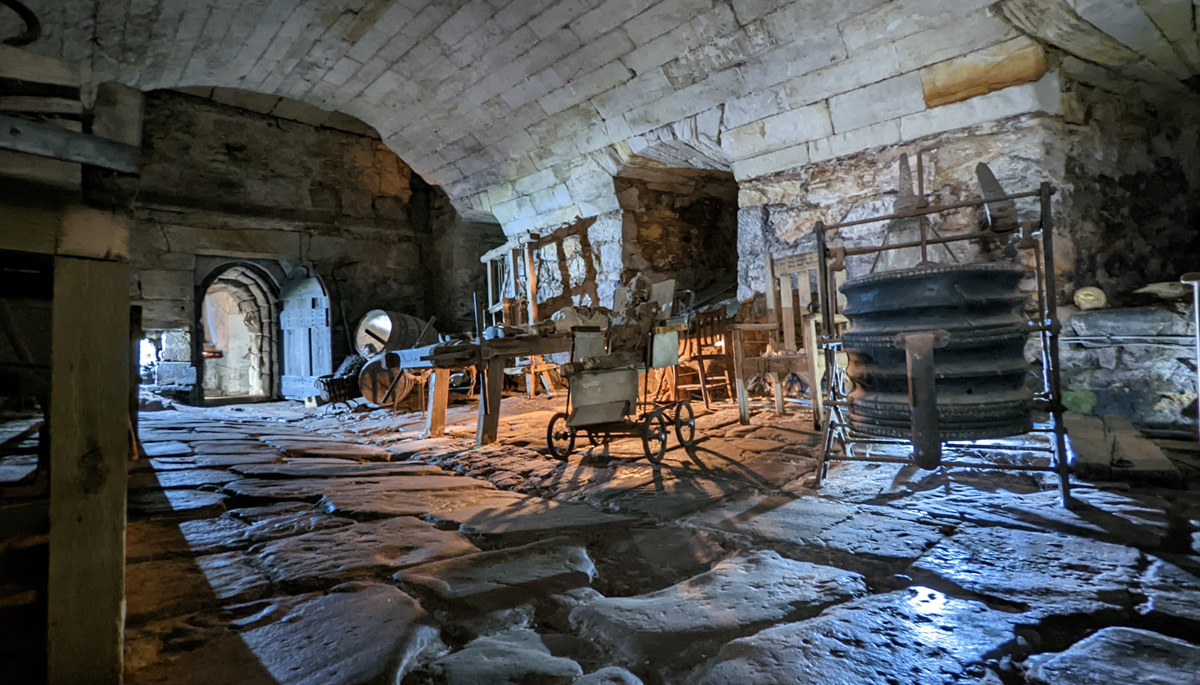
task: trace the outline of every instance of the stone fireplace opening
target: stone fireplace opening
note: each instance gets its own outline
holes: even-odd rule
[[[202,371],[202,386],[205,400],[243,401],[270,398],[276,394],[276,376],[278,303],[270,280],[250,266],[238,264],[226,267],[218,273],[205,290],[199,315],[202,338],[199,342]]]

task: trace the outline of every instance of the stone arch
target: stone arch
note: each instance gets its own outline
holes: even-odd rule
[[[270,399],[278,396],[281,373],[280,365],[279,280],[266,268],[249,260],[228,260],[216,264],[200,279],[196,288],[196,301],[193,340],[193,357],[198,376],[195,393],[198,404],[204,404],[208,390],[230,390],[222,394],[244,394],[254,398]],[[247,334],[247,355],[245,393],[236,392],[244,386],[231,384],[223,388],[212,386],[214,368],[230,365],[206,364],[205,347],[207,327],[205,301],[211,296],[234,304]]]

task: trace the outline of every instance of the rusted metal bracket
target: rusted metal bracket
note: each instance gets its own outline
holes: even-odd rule
[[[950,340],[950,334],[944,330],[901,333],[895,337],[893,343],[898,349],[904,349],[906,353],[912,433],[913,457],[918,466],[924,469],[933,469],[940,466],[942,453],[938,422],[936,375],[934,360],[934,349],[946,347]]]
[[[137,173],[140,167],[141,151],[139,147],[92,135],[68,130],[55,125],[36,122],[12,116],[0,114],[0,149],[9,150],[99,167],[125,173]]]

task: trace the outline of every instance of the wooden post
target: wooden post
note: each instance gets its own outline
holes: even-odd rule
[[[795,317],[793,304],[792,273],[784,273],[779,276],[781,319],[783,330],[783,342],[784,352],[788,354],[795,353],[797,349],[797,344],[795,330]]]
[[[477,428],[477,445],[481,446],[493,443],[497,440],[499,423],[505,361],[504,356],[495,356],[487,360],[486,364],[480,364],[480,370],[485,376],[484,382],[479,405],[479,418]]]
[[[125,541],[128,440],[129,329],[128,264],[115,262],[61,257],[55,259],[50,409],[51,443],[49,569],[47,591],[48,615],[48,683],[119,683],[122,676],[123,652]]]
[[[426,422],[424,437],[437,437],[445,434],[446,416],[449,392],[450,369],[434,368],[429,381],[430,388],[428,400]]]
[[[735,328],[730,330],[733,340],[733,350],[736,390],[739,413],[739,420],[742,425],[748,425],[750,421],[748,404],[748,400],[744,370],[743,332]]]
[[[812,400],[813,422],[814,428],[820,430],[823,425],[823,404],[822,381],[825,371],[825,363],[824,356],[817,343],[816,329],[818,317],[814,315],[807,315],[802,317],[802,321],[805,351],[805,355],[811,377],[810,386],[810,395]]]

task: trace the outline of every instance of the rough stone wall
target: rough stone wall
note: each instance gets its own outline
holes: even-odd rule
[[[132,242],[132,303],[142,306],[146,330],[187,330],[193,326],[196,288],[221,262],[245,260],[270,266],[277,281],[317,274],[331,294],[334,364],[350,350],[345,325],[352,327],[371,308],[391,309],[425,317],[456,305],[452,297],[432,302],[427,287],[438,260],[430,238],[430,189],[378,139],[285,120],[178,93],[160,92],[148,94],[144,144],[147,160],[141,177],[128,179],[100,178],[92,194],[131,198],[138,218]],[[196,381],[180,368],[181,382]],[[458,243],[448,243],[446,250],[459,250]]]
[[[653,282],[674,277],[678,288],[701,291],[734,278],[737,270],[737,203],[738,187],[731,174],[682,169],[666,170],[632,170],[614,180],[626,222],[633,223],[624,271],[643,271]]]
[[[913,190],[918,189],[916,152],[922,151],[926,191],[932,203],[947,204],[980,194],[975,168],[980,161],[988,164],[1007,191],[1014,192],[1035,189],[1042,180],[1062,183],[1064,159],[1061,121],[1056,117],[1024,116],[915,140],[911,144],[882,146],[860,154],[805,165],[790,172],[743,181],[740,187],[738,242],[739,298],[745,300],[764,290],[764,254],[779,256],[815,251],[814,226],[818,220],[830,225],[893,212],[900,182],[899,157],[908,153]],[[969,208],[930,218],[930,227],[944,236],[978,229],[980,213]],[[885,222],[874,222],[844,229],[838,233],[846,246],[881,245],[890,226]],[[915,248],[882,254],[877,268],[883,270],[915,266],[920,261],[920,251]],[[853,278],[870,272],[874,257],[862,256],[848,259],[848,276]],[[1071,246],[1060,226],[1056,248],[1064,275],[1070,267]],[[962,243],[952,247],[957,257],[968,260],[984,246]],[[1026,221],[1037,217],[1033,201],[1018,201],[1019,218]],[[942,262],[953,261],[943,247],[930,247],[930,260]],[[893,231],[889,242],[901,242],[915,238],[915,233]]]
[[[473,309],[476,295],[481,308],[486,306],[487,294],[486,272],[479,259],[483,254],[505,242],[504,232],[497,224],[465,221],[456,212],[444,194],[435,189],[431,191],[431,218],[432,252],[437,262],[430,265],[429,301],[437,319],[435,326],[442,333],[456,333],[474,330],[475,316]]]
[[[1137,303],[1130,292],[1150,283],[1177,280],[1185,273],[1197,269],[1196,255],[1200,252],[1200,110],[1169,98],[1153,104],[1073,81],[1064,96],[1067,140],[1066,179],[1069,196],[1069,230],[1075,245],[1073,280],[1080,286],[1100,286],[1113,304]]]
[[[1080,340],[1085,337],[1091,340],[1063,344],[1061,348],[1062,377],[1067,406],[1075,410],[1099,415],[1122,414],[1136,422],[1153,426],[1194,426],[1197,421],[1197,389],[1194,318],[1191,303],[1163,303],[1155,306],[1095,310],[1079,312],[1067,307],[1063,314],[1063,335]]]

